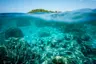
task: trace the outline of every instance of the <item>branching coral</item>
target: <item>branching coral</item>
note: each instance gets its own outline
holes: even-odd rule
[[[0,56],[2,56],[3,55],[4,57],[2,57],[3,61],[1,61],[1,59],[0,60],[1,62],[0,63],[4,64],[5,61],[5,64],[7,64],[10,63],[11,64],[12,63],[12,64],[27,64],[28,63],[29,64],[35,63],[35,60],[39,58],[39,54],[32,51],[30,45],[25,41],[21,39],[18,39],[18,38],[9,38],[8,40],[5,40],[5,42],[3,44],[5,47],[0,47],[0,52],[2,52],[2,53],[0,53]],[[6,59],[4,59],[5,57]],[[6,53],[6,56],[5,56]],[[7,47],[5,48],[5,47]]]
[[[3,62],[7,62],[5,64],[11,63],[14,64],[89,64],[87,63],[91,64],[95,64],[96,62],[95,63],[96,57],[95,58],[96,48],[92,48],[92,43],[91,45],[92,40],[89,34],[86,33],[81,35],[80,37],[71,32],[67,33],[66,32],[64,33],[57,29],[52,27],[43,27],[38,30],[33,34],[32,35],[32,42],[30,43],[27,42],[26,39],[21,38],[11,37],[7,38],[3,43],[1,47],[0,45],[0,51],[3,51],[0,54],[1,57],[2,55],[2,59],[0,59],[0,62],[3,64],[5,63]],[[78,33],[79,35],[79,32]]]

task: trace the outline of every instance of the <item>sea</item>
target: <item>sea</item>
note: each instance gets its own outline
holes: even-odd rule
[[[44,12],[28,13],[0,13],[0,64],[96,64],[96,9],[82,9],[78,10],[70,11],[53,13],[47,12],[48,13]]]

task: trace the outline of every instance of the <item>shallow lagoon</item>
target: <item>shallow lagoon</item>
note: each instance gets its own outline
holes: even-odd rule
[[[1,13],[0,16],[0,63],[3,64],[25,64],[96,64],[96,10],[91,10],[91,9],[89,10],[82,10],[72,11],[61,13],[34,13],[30,14],[24,13]]]

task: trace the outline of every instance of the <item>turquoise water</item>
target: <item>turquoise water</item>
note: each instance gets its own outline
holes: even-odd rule
[[[96,10],[88,9],[83,9],[81,10],[71,11],[59,13],[41,13],[41,12],[29,14],[30,13],[1,13],[0,16],[0,64],[39,64],[96,64]]]

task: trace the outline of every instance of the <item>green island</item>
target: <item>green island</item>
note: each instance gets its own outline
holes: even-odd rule
[[[51,11],[43,9],[34,9],[28,12],[29,13],[33,13],[40,12],[44,12],[51,13],[49,12],[53,13],[57,13],[61,11]]]

